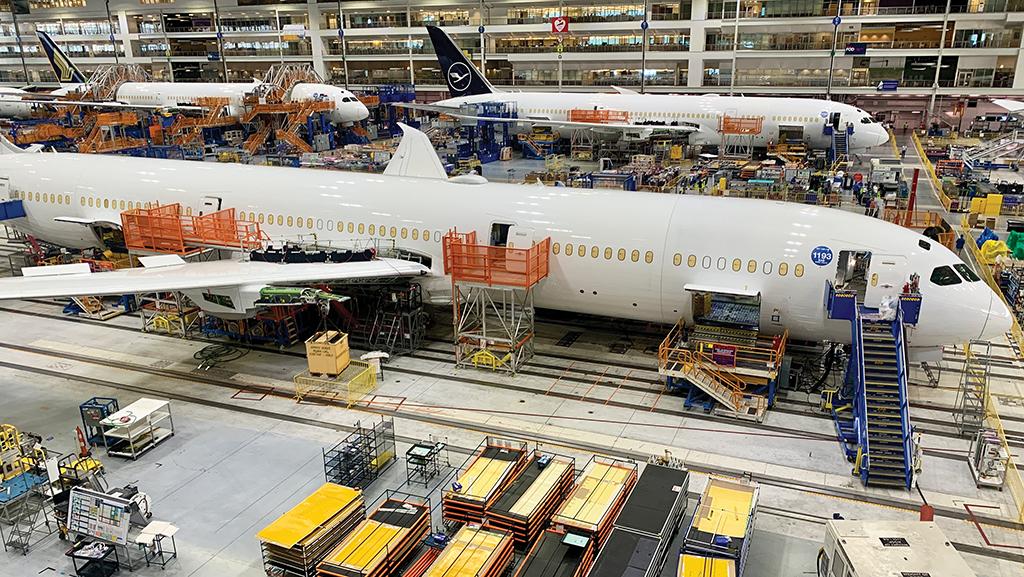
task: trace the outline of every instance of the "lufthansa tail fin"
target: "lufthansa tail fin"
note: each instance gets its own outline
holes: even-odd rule
[[[42,45],[51,66],[60,84],[84,84],[88,81],[85,76],[74,64],[70,59],[50,37],[47,33],[38,30],[36,33],[39,40]]]
[[[451,96],[456,97],[494,93],[496,91],[447,34],[441,28],[428,25],[427,29],[439,63],[441,72],[444,77]]]

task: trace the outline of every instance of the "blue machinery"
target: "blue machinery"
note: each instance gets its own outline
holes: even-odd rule
[[[823,128],[823,134],[831,137],[831,145],[828,151],[828,159],[830,164],[849,156],[849,137],[853,134],[854,130],[853,125],[849,124],[843,129],[833,128],[832,123],[826,123]]]
[[[477,120],[470,123],[464,123],[461,127],[465,143],[459,144],[457,152],[459,159],[470,158],[475,154],[481,163],[489,163],[499,159],[501,148],[511,146],[510,123],[484,120]],[[475,116],[506,119],[513,118],[518,118],[517,109],[514,102],[485,102],[475,106]]]
[[[92,446],[96,446],[105,445],[105,440],[103,436],[100,421],[119,410],[118,400],[114,398],[94,397],[80,405],[80,410],[83,427],[83,432],[87,443]]]
[[[847,320],[851,323],[852,348],[844,384],[832,399],[831,408],[839,440],[849,461],[855,462],[854,471],[865,485],[911,488],[914,475],[914,442],[908,407],[907,363],[904,325],[917,325],[922,297],[918,294],[904,294],[900,296],[895,319],[883,320],[875,317],[879,310],[866,307],[858,303],[856,291],[837,290],[828,282],[827,302],[829,318]]]

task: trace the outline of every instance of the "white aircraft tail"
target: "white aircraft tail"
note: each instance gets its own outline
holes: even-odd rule
[[[405,176],[425,178],[447,179],[447,175],[429,138],[422,132],[403,123],[398,123],[404,133],[394,155],[384,170],[384,174],[390,176]]]

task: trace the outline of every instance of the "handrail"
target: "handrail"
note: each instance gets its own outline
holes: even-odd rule
[[[858,405],[859,419],[855,424],[858,440],[858,446],[862,448],[864,457],[868,461],[862,461],[862,479],[865,479],[870,466],[870,453],[867,426],[866,383],[864,378],[863,329],[862,322],[863,320],[858,306],[854,307],[854,318],[851,324],[855,346],[856,358],[853,364],[854,372],[854,387],[855,401]]]
[[[925,167],[934,189],[943,206],[947,211],[950,210],[952,201],[945,192],[941,181],[937,176],[934,168],[930,160],[925,153],[922,145],[916,133],[912,131],[911,136],[922,163]]]
[[[901,438],[904,456],[905,472],[905,482],[909,490],[912,475],[906,474],[913,465],[912,429],[910,423],[906,365],[907,365],[906,352],[906,342],[904,338],[903,312],[901,304],[896,306],[896,317],[892,324],[892,332],[896,349],[897,369],[897,379],[901,421]]]

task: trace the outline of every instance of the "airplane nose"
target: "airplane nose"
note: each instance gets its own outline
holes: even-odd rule
[[[991,301],[986,321],[979,336],[979,340],[993,340],[1004,337],[1011,329],[1013,325],[1013,318],[1012,313],[1001,298],[993,290],[990,297]]]
[[[876,146],[881,146],[886,144],[890,140],[890,136],[888,131],[880,128],[878,132]]]

